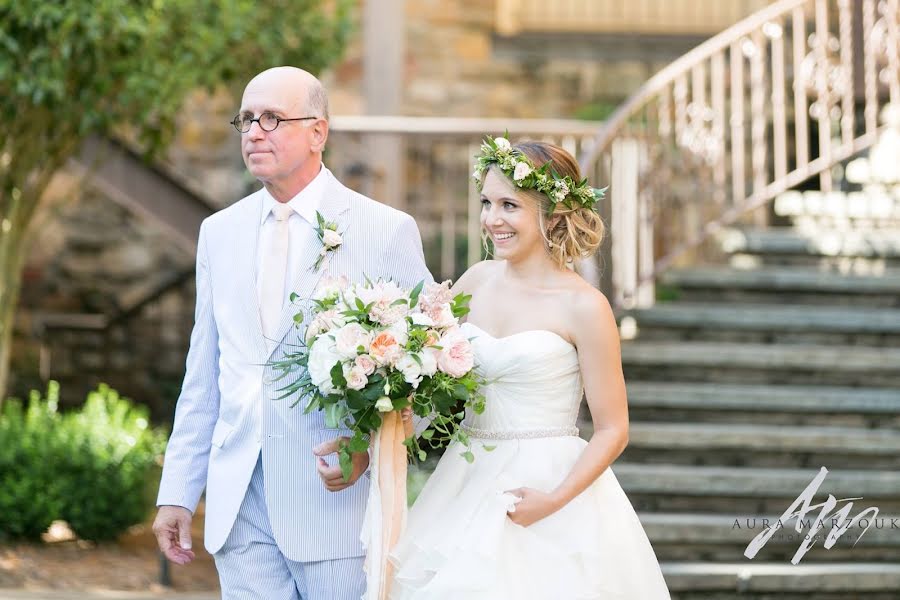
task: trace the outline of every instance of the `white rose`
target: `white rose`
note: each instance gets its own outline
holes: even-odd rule
[[[398,361],[395,366],[403,375],[406,382],[410,384],[415,388],[421,382],[422,368],[413,356],[409,354],[407,354]]]
[[[433,376],[437,370],[437,356],[436,358],[437,351],[431,349],[427,349],[419,355],[422,362],[421,369],[422,376]]]
[[[499,151],[507,151],[511,149],[511,145],[508,139],[504,137],[497,137],[493,139],[496,146]]]
[[[335,351],[333,339],[330,335],[319,338],[313,346],[309,357],[308,366],[308,370],[312,383],[318,387],[322,394],[327,395],[336,391],[333,385],[331,377],[331,371],[333,367],[341,361],[341,356]]]
[[[394,338],[400,346],[404,346],[408,343],[409,335],[408,323],[405,318],[396,322],[386,329]]]
[[[362,326],[357,323],[351,323],[342,327],[334,333],[336,351],[344,358],[354,358],[359,354],[358,350],[359,346],[368,347],[368,336]]]
[[[353,366],[349,371],[345,377],[347,382],[347,388],[354,390],[362,390],[368,382],[367,377],[363,369],[358,366]]]
[[[520,162],[516,165],[513,177],[515,181],[521,181],[527,177],[532,171],[532,170],[528,164],[524,162]]]
[[[434,321],[427,314],[419,312],[411,314],[411,318],[414,325],[418,325],[427,327],[431,327],[434,325]]]
[[[329,229],[325,229],[323,233],[323,242],[326,247],[330,249],[338,247],[342,244],[342,237],[336,231]]]
[[[340,293],[347,287],[348,283],[345,275],[337,278],[333,277],[329,277],[323,278],[312,297],[315,300],[336,299]]]
[[[375,408],[380,412],[389,412],[394,409],[393,404],[390,398],[386,396],[382,396],[376,401]]]

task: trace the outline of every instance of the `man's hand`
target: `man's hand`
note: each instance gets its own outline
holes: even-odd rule
[[[195,554],[191,549],[191,530],[192,514],[188,509],[178,506],[160,506],[152,528],[157,538],[159,548],[171,562],[181,565],[187,564],[195,558]]]
[[[352,453],[352,470],[348,481],[344,481],[339,464],[331,467],[323,457],[338,452],[341,440],[348,440],[348,437],[340,437],[321,444],[313,449],[313,453],[317,456],[317,470],[327,490],[334,492],[340,491],[349,487],[355,483],[369,465],[369,452]]]

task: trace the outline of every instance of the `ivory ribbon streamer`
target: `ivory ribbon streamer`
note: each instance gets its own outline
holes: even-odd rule
[[[388,600],[393,573],[393,566],[388,560],[390,551],[396,543],[405,525],[407,513],[407,450],[403,443],[406,435],[400,412],[393,411],[383,415],[383,421],[372,446],[370,489],[361,538],[367,551],[366,560],[367,586],[364,600]]]

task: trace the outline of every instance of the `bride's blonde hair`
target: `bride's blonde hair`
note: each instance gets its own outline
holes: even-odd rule
[[[549,198],[546,194],[533,189],[522,189],[512,185],[516,193],[521,197],[530,199],[537,204],[541,231],[546,243],[547,250],[556,264],[562,268],[569,266],[576,260],[590,257],[598,250],[605,232],[605,226],[599,214],[593,210],[577,204],[572,209],[563,203],[557,203],[552,213],[548,214],[552,204]],[[566,150],[553,144],[535,141],[525,141],[513,145],[513,149],[523,152],[533,164],[539,166],[550,163],[550,168],[562,177],[569,177],[576,182],[582,181],[582,177],[578,163]],[[490,167],[497,176],[507,177],[496,164]],[[487,240],[483,237],[485,245]]]

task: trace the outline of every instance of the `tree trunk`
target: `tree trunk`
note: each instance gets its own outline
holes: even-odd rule
[[[9,378],[16,310],[20,293],[26,236],[24,234],[34,213],[34,206],[30,204],[39,202],[40,196],[33,198],[24,198],[18,187],[6,180],[0,191],[0,254],[0,407],[6,397]]]

